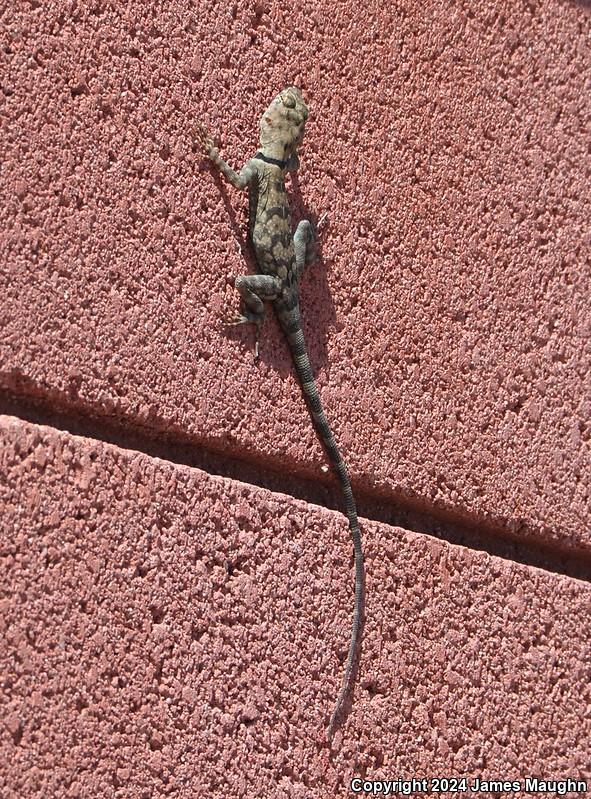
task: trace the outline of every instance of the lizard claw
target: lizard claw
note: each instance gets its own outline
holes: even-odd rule
[[[324,212],[319,219],[316,224],[316,231],[318,231],[323,224],[324,224],[326,219],[328,216],[328,212]]]
[[[229,319],[224,319],[223,323],[228,326],[236,326],[244,324],[254,324],[256,329],[256,335],[254,353],[254,358],[255,362],[259,360],[259,340],[261,323],[258,319],[249,318],[249,316],[239,314]]]
[[[206,157],[213,159],[217,153],[217,149],[215,147],[213,139],[201,124],[197,124],[195,131],[195,140]]]
[[[252,321],[243,315],[236,315],[236,316],[223,320],[223,324],[230,326],[237,326],[243,324],[247,324]]]

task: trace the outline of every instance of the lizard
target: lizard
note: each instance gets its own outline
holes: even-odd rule
[[[353,684],[357,653],[361,642],[365,574],[360,527],[349,475],[324,411],[313,375],[301,324],[299,296],[299,282],[305,266],[314,259],[314,232],[309,220],[301,220],[293,234],[288,197],[285,185],[285,174],[299,169],[298,148],[302,140],[309,112],[299,88],[287,87],[274,98],[260,119],[259,149],[237,174],[220,155],[210,135],[199,125],[197,134],[203,152],[231,185],[240,190],[249,189],[249,212],[248,237],[254,252],[258,274],[237,276],[235,286],[241,296],[241,312],[227,323],[236,325],[253,324],[256,332],[255,361],[259,355],[260,331],[266,316],[265,302],[271,302],[280,326],[286,337],[302,391],[314,426],[340,484],[354,549],[355,575],[355,592],[352,630],[342,684],[327,729],[327,738],[331,741]]]

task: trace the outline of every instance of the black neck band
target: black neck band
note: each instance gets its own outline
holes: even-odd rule
[[[269,157],[260,152],[257,152],[254,157],[255,158],[263,161],[266,163],[274,165],[279,167],[282,169],[286,169],[288,161],[284,160],[280,160]]]

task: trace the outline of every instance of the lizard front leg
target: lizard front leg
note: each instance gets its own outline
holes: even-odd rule
[[[315,251],[314,242],[315,238],[313,229],[311,223],[307,220],[301,220],[297,227],[293,237],[295,254],[297,279],[299,280],[305,266],[313,262],[315,258]]]
[[[251,159],[245,164],[239,173],[233,170],[221,157],[218,150],[215,146],[213,140],[210,136],[202,127],[197,127],[196,136],[201,146],[204,153],[214,165],[234,187],[242,190],[250,185],[257,175],[256,163]]]
[[[254,324],[256,337],[255,348],[255,361],[259,356],[259,345],[260,331],[266,315],[265,302],[276,300],[281,291],[282,283],[279,278],[269,275],[256,274],[236,277],[235,285],[241,296],[243,308],[242,313],[226,322],[231,325]]]

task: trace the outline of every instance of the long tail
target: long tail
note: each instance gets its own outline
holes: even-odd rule
[[[317,433],[320,438],[341,486],[354,549],[355,569],[355,593],[353,623],[348,655],[342,685],[327,730],[328,739],[331,740],[351,688],[356,665],[356,659],[363,625],[364,583],[364,568],[361,538],[355,502],[347,469],[337,445],[324,412],[313,375],[299,318],[299,309],[294,309],[277,315],[286,335],[302,389]]]

